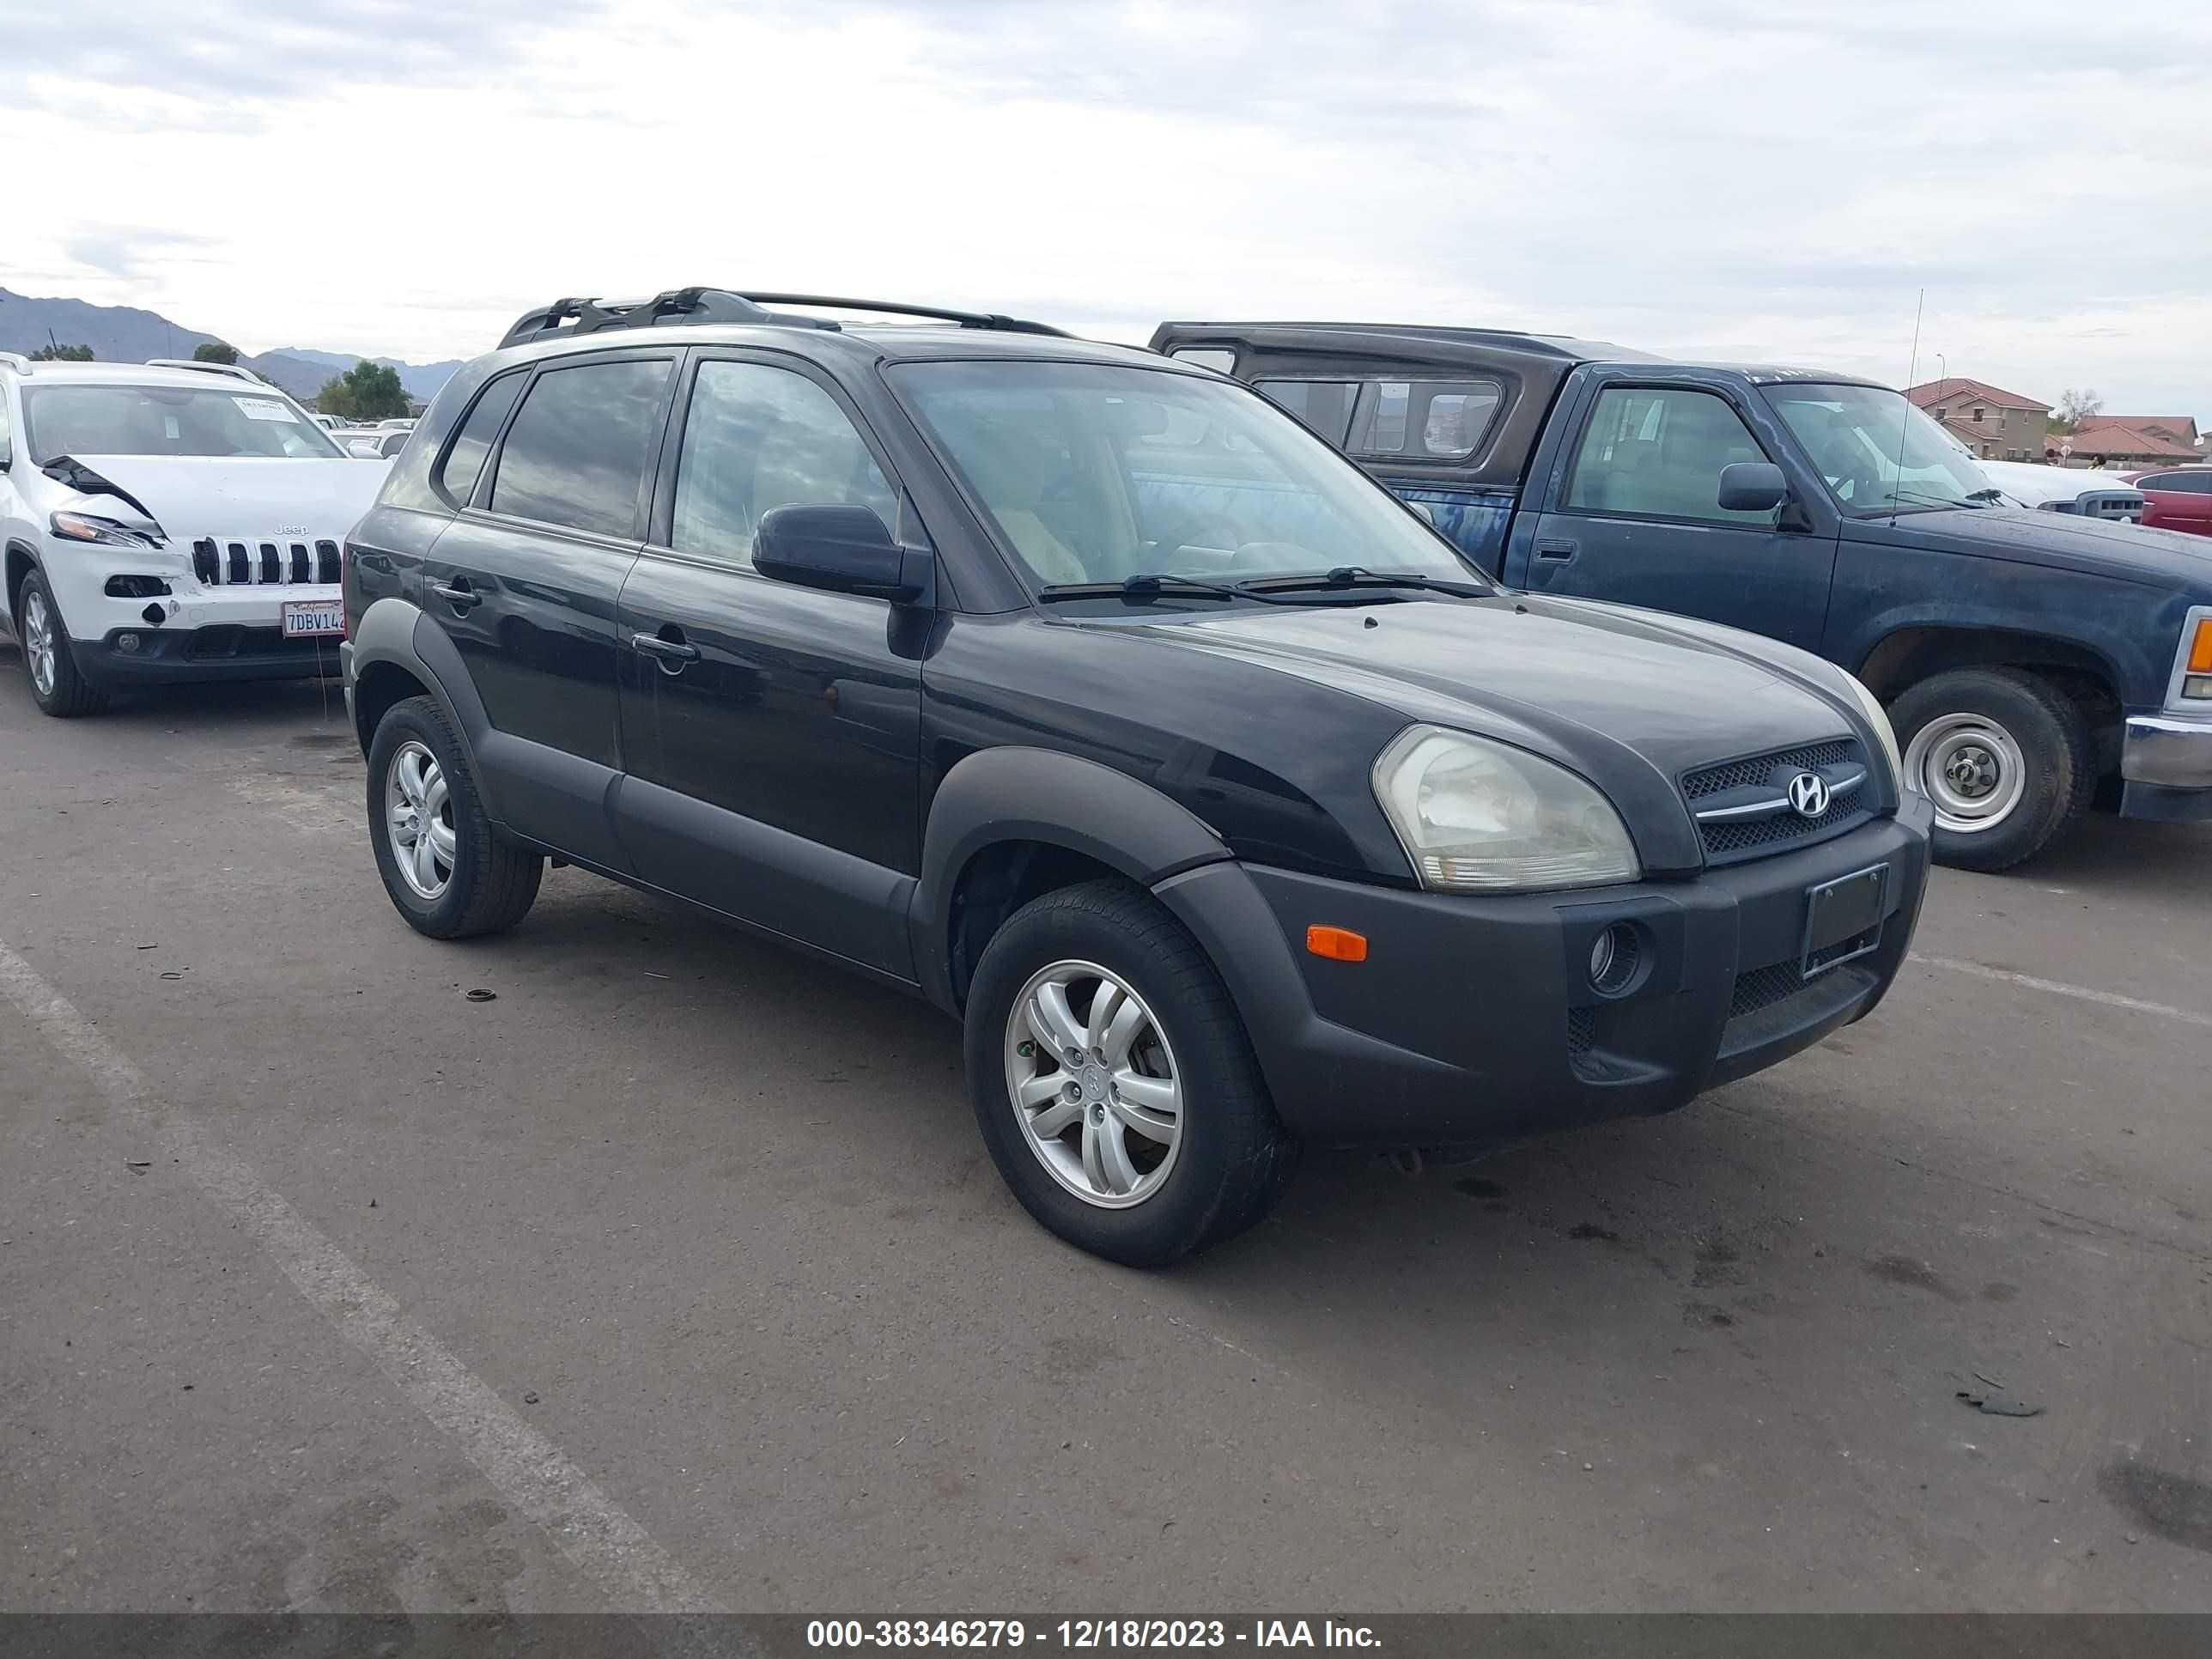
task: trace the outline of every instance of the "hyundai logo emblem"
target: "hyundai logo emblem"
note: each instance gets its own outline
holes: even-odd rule
[[[1786,792],[1789,804],[1801,816],[1808,819],[1819,817],[1828,810],[1831,800],[1830,788],[1826,780],[1818,774],[1808,771],[1796,774],[1789,782]]]

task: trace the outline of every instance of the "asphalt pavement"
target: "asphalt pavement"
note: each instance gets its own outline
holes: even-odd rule
[[[1031,1224],[989,1167],[961,1089],[957,1030],[927,1007],[623,888],[562,870],[514,935],[459,946],[416,937],[382,894],[362,830],[364,775],[335,686],[235,687],[164,695],[66,724],[34,712],[12,647],[0,653],[0,1607],[19,1610],[584,1611],[659,1607],[812,1613],[1696,1608],[2206,1610],[2212,1586],[2212,831],[2097,820],[2022,873],[1937,876],[1912,963],[1877,1014],[1815,1050],[1665,1118],[1613,1125],[1411,1177],[1376,1158],[1315,1154],[1273,1220],[1199,1261],[1146,1276],[1081,1256]]]

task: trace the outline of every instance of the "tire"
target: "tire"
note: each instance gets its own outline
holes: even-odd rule
[[[499,933],[517,925],[532,908],[543,877],[544,858],[503,838],[491,825],[475,781],[469,757],[441,708],[426,696],[400,701],[385,714],[372,740],[368,759],[368,805],[370,837],[378,868],[392,902],[409,924],[429,938],[453,939]],[[412,849],[427,839],[432,845],[427,877]],[[402,819],[412,823],[416,833],[403,836]]]
[[[2097,784],[2093,738],[2082,710],[2058,688],[2033,672],[2013,668],[1975,668],[1942,672],[1908,689],[1890,710],[1910,779],[1936,804],[1934,854],[1939,863],[1973,871],[2003,872],[2033,856],[2087,810]]]
[[[75,662],[66,627],[42,571],[34,568],[27,574],[16,599],[14,623],[34,702],[42,713],[56,718],[72,718],[103,712],[109,706],[106,693],[84,678]]]
[[[966,1061],[971,1096],[984,1141],[1007,1185],[1037,1222],[1081,1249],[1133,1267],[1159,1267],[1237,1234],[1265,1216],[1281,1195],[1294,1166],[1296,1146],[1277,1121],[1243,1022],[1218,975],[1189,933],[1147,894],[1113,881],[1059,889],[1027,904],[995,933],[977,965],[965,1009]],[[1110,1063],[1071,1066],[1045,1042],[1025,1010],[1052,984],[1078,1025],[1097,1013],[1111,982],[1129,1027],[1115,1042],[1119,1022],[1108,1020],[1103,1046]],[[1016,1098],[1017,1078],[1036,1088],[1037,1115],[1073,1113],[1059,1135],[1033,1133]],[[1177,1097],[1171,1115],[1161,1108],[1165,1086]]]

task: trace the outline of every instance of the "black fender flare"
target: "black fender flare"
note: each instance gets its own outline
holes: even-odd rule
[[[36,547],[20,538],[9,538],[0,553],[0,575],[4,575],[5,565],[19,556],[32,571],[41,570],[41,562]],[[14,631],[15,592],[11,583],[7,592],[0,592],[0,621],[4,621],[12,635]]]
[[[352,640],[347,684],[349,698],[368,669],[380,663],[390,663],[425,685],[449,718],[466,750],[489,814],[497,822],[501,817],[477,758],[477,749],[489,727],[489,720],[467,668],[449,636],[415,605],[403,598],[387,597],[374,600],[362,615]],[[364,754],[374,732],[360,733]]]
[[[962,873],[976,855],[996,843],[1037,842],[1088,856],[1148,889],[1182,872],[1234,856],[1213,828],[1152,785],[1096,761],[1059,751],[1009,744],[980,750],[956,763],[936,789],[924,832],[921,875],[908,911],[917,975],[925,996],[947,1012],[957,1009],[951,970],[951,909]]]

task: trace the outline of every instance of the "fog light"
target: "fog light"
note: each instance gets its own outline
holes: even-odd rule
[[[1618,995],[1627,988],[1636,977],[1642,950],[1635,927],[1626,922],[1617,922],[1607,927],[1593,942],[1589,960],[1589,980],[1593,988],[1603,995]]]
[[[125,653],[136,653],[140,650],[142,643],[141,636],[137,633],[126,631],[117,635],[115,643],[118,649]]]

